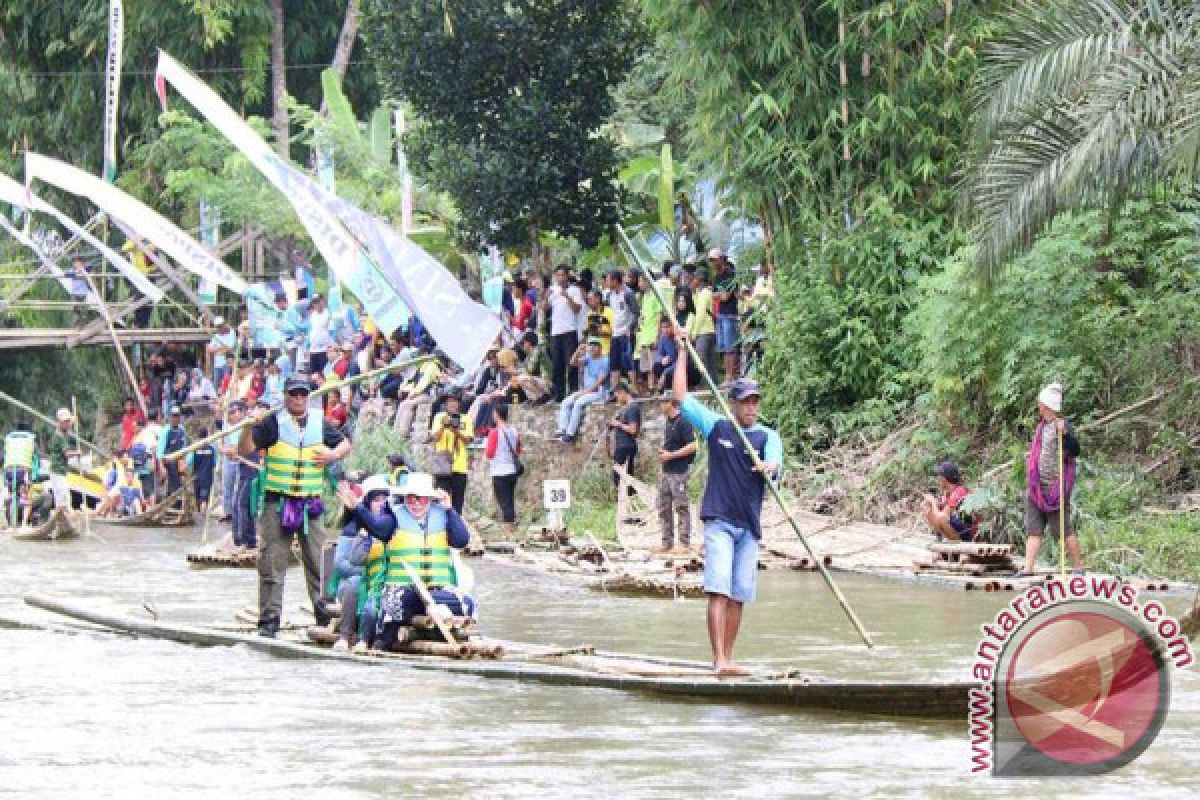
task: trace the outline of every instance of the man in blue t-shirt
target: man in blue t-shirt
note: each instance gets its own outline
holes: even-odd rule
[[[754,451],[748,453],[732,421],[702,405],[687,392],[687,369],[675,369],[672,391],[682,414],[707,442],[708,472],[700,516],[705,526],[705,568],[704,589],[708,596],[707,625],[716,673],[720,677],[746,675],[750,672],[734,663],[732,654],[740,624],[743,604],[755,599],[758,541],[761,537],[760,515],[767,479],[777,480],[782,464],[782,443],[776,432],[757,423],[761,393],[755,380],[735,379],[729,390],[734,419]],[[676,330],[676,338],[683,353],[686,333]]]
[[[558,430],[555,435],[565,443],[574,443],[588,406],[606,401],[610,367],[609,358],[602,354],[602,343],[599,337],[592,336],[587,343],[587,356],[583,355],[583,345],[578,349],[571,360],[571,366],[580,368],[580,389],[566,397],[561,404],[558,416]]]

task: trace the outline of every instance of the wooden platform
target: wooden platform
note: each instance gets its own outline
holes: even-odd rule
[[[23,328],[0,328],[0,350],[57,347],[67,347],[80,333],[80,329],[70,328]],[[205,342],[212,338],[212,330],[198,328],[145,328],[117,328],[117,336],[123,344],[138,343],[160,343],[164,341],[189,342]],[[101,346],[112,347],[112,339],[106,327],[92,332],[74,346]]]

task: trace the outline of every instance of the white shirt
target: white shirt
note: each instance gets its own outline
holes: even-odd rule
[[[627,301],[628,297],[627,289],[623,286],[618,290],[605,290],[605,302],[613,311],[614,315],[613,336],[630,336],[634,319],[633,309]]]
[[[317,311],[312,309],[309,314],[310,331],[309,336],[309,350],[319,352],[327,350],[334,343],[329,331],[330,315],[328,310]]]
[[[220,350],[221,346],[231,350],[235,347],[237,339],[237,335],[232,329],[224,334],[218,333],[213,336],[209,346],[209,350],[213,355],[212,360],[213,368],[218,369],[223,368],[227,362],[226,354]]]
[[[568,286],[565,291],[559,286],[555,284],[548,292],[551,317],[551,335],[558,335],[577,331],[578,314],[571,306],[568,298],[581,306],[583,302],[581,290],[576,286]]]

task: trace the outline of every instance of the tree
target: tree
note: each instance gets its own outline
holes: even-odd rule
[[[907,0],[903,3],[852,3],[847,0],[800,4],[784,0],[733,3],[698,0],[641,0],[666,52],[668,71],[659,99],[662,104],[688,109],[684,140],[690,163],[732,191],[726,202],[745,216],[759,217],[773,235],[771,252],[777,265],[778,304],[767,323],[766,408],[788,433],[802,436],[813,422],[871,401],[877,410],[902,408],[923,387],[904,320],[919,298],[919,279],[937,270],[962,242],[956,185],[974,106],[969,93],[979,45],[986,40],[999,0],[950,3],[939,0]]]
[[[535,246],[545,231],[576,239],[591,248],[617,219],[616,160],[613,143],[599,132],[613,110],[611,91],[627,74],[645,38],[636,14],[620,0],[481,0],[469,4],[422,0],[404,4],[367,0],[363,10],[364,35],[386,97],[411,104],[420,119],[409,142],[415,169],[454,197],[462,215],[457,232],[461,241],[476,246],[486,242],[505,247]]]
[[[1176,180],[1195,184],[1200,158],[1200,4],[1191,0],[1160,0],[1150,3],[1125,0],[1023,0],[1003,16],[997,36],[984,51],[978,84],[985,101],[978,115],[976,152],[967,195],[977,214],[978,266],[988,275],[1010,255],[1025,248],[1058,212],[1070,208],[1116,206],[1126,194]]]

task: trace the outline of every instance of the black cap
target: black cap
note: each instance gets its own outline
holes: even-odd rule
[[[947,460],[939,464],[935,470],[935,474],[954,484],[960,484],[962,480],[960,468],[953,460]]]
[[[620,380],[615,387],[615,391],[622,391],[626,393],[631,393],[631,388],[629,383],[624,380]]]
[[[295,390],[302,389],[307,392],[311,392],[312,388],[311,383],[308,378],[301,375],[293,375],[286,379],[284,386],[285,393],[289,393]]]
[[[732,382],[730,389],[730,395],[733,400],[740,401],[752,396],[761,397],[761,392],[757,382],[748,378],[740,378]]]

